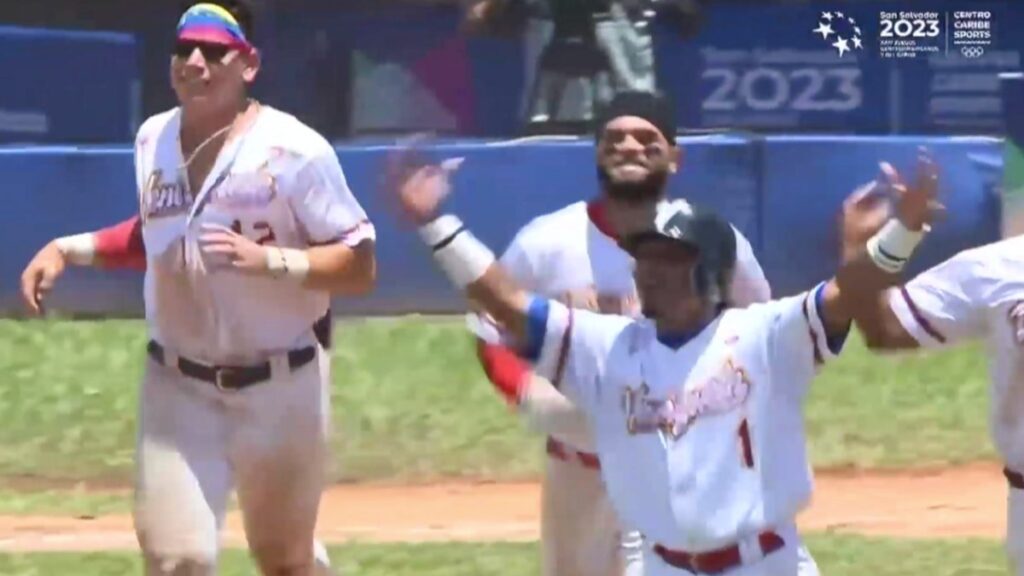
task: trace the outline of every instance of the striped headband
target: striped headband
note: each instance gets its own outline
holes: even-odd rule
[[[201,3],[193,6],[184,13],[179,21],[177,29],[177,40],[204,42],[225,45],[245,51],[253,51],[254,47],[248,40],[234,16],[227,10],[219,5],[208,3]]]

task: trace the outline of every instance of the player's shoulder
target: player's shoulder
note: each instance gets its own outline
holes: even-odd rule
[[[920,278],[970,283],[984,282],[1004,276],[1008,267],[1018,271],[1024,259],[1024,236],[1017,236],[963,249],[922,273]]]
[[[770,300],[763,302],[755,302],[743,307],[731,307],[724,310],[721,315],[720,322],[721,326],[751,326],[771,318],[779,314],[781,304],[781,300]]]
[[[538,248],[542,246],[548,247],[570,237],[572,230],[586,219],[586,202],[580,201],[554,211],[534,217],[521,227],[514,240],[517,244],[532,246]]]
[[[268,105],[263,105],[259,122],[262,131],[272,141],[274,146],[291,156],[306,160],[311,160],[324,157],[331,158],[336,157],[336,153],[330,142],[321,134],[313,128],[293,115]]]
[[[165,111],[154,114],[143,121],[136,132],[136,145],[141,144],[157,137],[173,122],[177,121],[180,113],[180,108],[176,107]]]
[[[1024,235],[1019,235],[961,251],[959,256],[965,259],[980,264],[1019,263],[1024,261]]]
[[[770,326],[786,315],[794,313],[803,314],[805,306],[810,304],[816,290],[822,285],[818,284],[810,289],[794,294],[762,301],[757,301],[741,307],[731,307],[722,312],[722,323],[737,326],[744,326],[752,328],[756,325]]]
[[[748,239],[738,227],[730,222],[729,225],[733,232],[734,237],[736,241],[737,249],[737,253],[746,252],[752,252],[752,246]]]
[[[546,244],[557,243],[559,239],[564,239],[567,231],[584,220],[587,216],[587,202],[575,202],[557,210],[530,218],[519,231],[516,237],[526,242],[540,242]]]
[[[1018,236],[963,250],[946,263],[926,272],[922,276],[936,275],[935,282],[961,285],[966,294],[980,301],[995,305],[1007,298],[1019,298],[1024,291],[1024,277],[1020,274],[1024,266],[1024,236]]]
[[[579,223],[586,219],[586,202],[578,201],[562,208],[531,218],[521,229],[521,233],[534,235],[545,234],[558,230],[563,230],[565,226]]]
[[[574,322],[585,329],[590,334],[589,341],[600,342],[603,347],[610,348],[614,342],[629,344],[629,348],[637,348],[644,342],[653,338],[656,332],[653,322],[643,318],[635,318],[621,315],[600,313],[589,310],[577,308],[573,310],[575,318]]]

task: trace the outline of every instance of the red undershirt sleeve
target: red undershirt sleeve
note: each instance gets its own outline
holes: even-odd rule
[[[111,269],[123,269],[146,270],[146,254],[143,240],[141,219],[137,215],[122,222],[95,232],[96,254],[97,265],[102,268]]]

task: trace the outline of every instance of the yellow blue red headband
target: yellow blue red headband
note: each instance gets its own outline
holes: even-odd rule
[[[253,51],[254,48],[245,35],[238,22],[230,12],[221,6],[210,3],[201,3],[193,6],[184,13],[179,21],[177,28],[177,38],[181,41],[190,41],[210,43],[224,45],[245,51]]]

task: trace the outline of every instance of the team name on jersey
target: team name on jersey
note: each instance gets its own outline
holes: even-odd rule
[[[662,399],[650,397],[650,389],[645,382],[637,388],[627,387],[623,395],[623,408],[625,412],[627,430],[631,435],[661,432],[677,439],[685,433],[691,424],[704,415],[727,413],[743,405],[749,396],[750,382],[744,370],[737,367],[730,358],[717,373],[692,389]]]
[[[193,202],[193,197],[184,181],[179,176],[174,180],[164,180],[162,169],[155,169],[151,173],[142,192],[140,202],[141,213],[145,219],[173,216],[187,212]]]
[[[262,207],[271,203],[277,195],[277,187],[276,178],[269,172],[266,165],[253,172],[229,174],[220,185],[210,191],[210,204],[224,208],[245,208]]]

